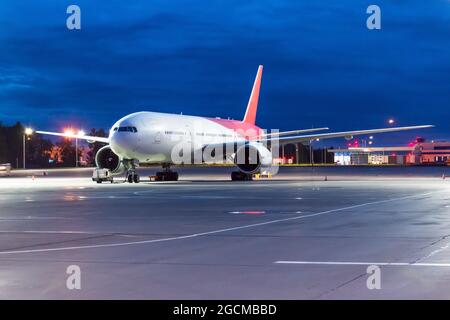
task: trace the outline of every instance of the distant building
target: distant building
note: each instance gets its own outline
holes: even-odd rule
[[[410,162],[416,164],[450,164],[450,142],[423,142],[416,145],[410,157]]]
[[[367,148],[357,147],[350,147],[347,149],[333,149],[328,151],[334,154],[334,162],[339,165],[362,165],[366,164],[379,165],[385,164],[400,165],[450,165],[450,142],[426,142],[422,139],[418,139],[416,142],[412,143],[407,147],[371,147]]]

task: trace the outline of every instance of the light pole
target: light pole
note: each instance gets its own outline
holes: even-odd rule
[[[24,132],[23,137],[23,169],[26,169],[26,156],[25,152],[26,148],[26,136]]]
[[[361,139],[362,143],[362,146],[365,148],[367,145],[367,140],[365,139]]]
[[[310,164],[312,168],[314,165],[314,157],[313,142],[314,140],[312,139],[310,139],[309,147],[310,155]],[[314,141],[319,141],[319,139],[317,139]]]
[[[33,129],[28,127],[29,128],[25,128],[23,135],[23,169],[26,169],[26,141],[27,137],[31,136],[33,133]]]
[[[318,137],[317,139],[313,140],[315,139],[310,139],[310,165],[313,166],[314,166],[314,154],[313,145],[313,141],[317,141],[317,142],[321,140]]]
[[[79,130],[76,134],[75,131],[71,128],[69,128],[64,131],[64,132],[67,138],[75,138],[75,167],[78,167],[79,162],[78,157],[78,137],[82,137],[86,134],[85,133],[83,130]]]
[[[74,130],[72,128],[68,128],[64,130],[64,132],[65,134],[68,139],[73,138],[74,132]],[[76,164],[77,166],[77,148],[76,146],[75,155]],[[76,145],[77,145],[77,139],[76,141]]]
[[[77,168],[79,163],[78,152],[78,136],[84,136],[85,134],[85,132],[83,130],[79,130],[78,133],[78,135],[76,139],[75,138],[76,144],[76,166]]]
[[[75,165],[76,163],[75,167],[78,167],[78,138],[75,138],[76,149],[75,152],[76,161]]]

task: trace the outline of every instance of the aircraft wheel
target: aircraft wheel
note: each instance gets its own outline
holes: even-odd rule
[[[243,174],[241,172],[237,171],[234,171],[231,173],[231,177],[232,181],[242,181],[243,179]]]
[[[165,172],[157,172],[155,177],[155,181],[178,181],[179,176],[177,172],[167,171],[163,171]]]
[[[139,183],[140,182],[140,178],[138,174],[134,174],[133,178],[133,182],[135,183]]]
[[[155,181],[164,181],[164,173],[162,172],[157,172],[156,174]]]
[[[127,178],[128,182],[128,183],[132,183],[133,181],[133,174],[129,174]]]
[[[169,180],[172,181],[178,181],[178,177],[179,177],[177,172],[170,172],[169,177],[168,181]]]
[[[252,175],[250,174],[245,173],[238,171],[233,171],[231,174],[231,180],[234,181],[251,181],[252,179]]]

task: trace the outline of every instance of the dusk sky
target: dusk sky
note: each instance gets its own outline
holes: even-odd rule
[[[263,63],[264,71],[257,122],[261,127],[285,130],[325,126],[337,131],[386,127],[388,118],[395,118],[398,125],[435,124],[436,128],[420,132],[382,135],[377,142],[388,144],[401,143],[418,135],[437,140],[450,140],[450,0],[332,1],[265,1],[203,1],[141,0],[125,1],[109,0],[37,1],[3,0],[0,12],[0,121],[9,124],[19,121],[39,129],[57,131],[70,124],[87,130],[93,127],[108,129],[119,118],[135,111],[153,111],[239,119],[243,116],[258,65]],[[382,13],[382,30],[366,29],[366,8],[371,4],[380,5]],[[81,31],[71,31],[66,28],[66,9],[71,3],[81,7]]]

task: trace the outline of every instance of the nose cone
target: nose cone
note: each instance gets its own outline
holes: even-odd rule
[[[132,133],[128,132],[113,131],[110,135],[110,146],[114,153],[126,159],[133,159],[137,156],[135,154],[137,143],[137,138],[138,139],[137,135]]]
[[[128,115],[116,122],[113,126],[110,132],[110,146],[113,152],[125,159],[139,159],[140,155],[139,150],[141,131],[138,129],[142,127],[142,117],[145,116],[145,113],[140,112]]]
[[[112,132],[110,135],[110,146],[114,153],[121,156],[125,156],[126,146],[126,142],[121,135],[117,132]]]

